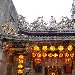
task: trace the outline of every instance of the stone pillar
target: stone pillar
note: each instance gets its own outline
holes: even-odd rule
[[[11,75],[12,69],[12,65],[13,64],[9,63],[7,65],[7,74],[5,75]]]
[[[17,66],[15,64],[12,68],[12,70],[11,75],[17,75]]]
[[[45,66],[43,66],[42,69],[42,75],[45,75]]]
[[[33,59],[31,62],[31,75],[34,75],[33,64]]]

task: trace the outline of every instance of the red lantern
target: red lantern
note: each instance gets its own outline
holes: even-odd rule
[[[69,64],[71,62],[71,58],[66,58],[65,61],[66,64]]]
[[[35,61],[35,63],[39,64],[40,62],[41,64],[41,58],[36,58]]]

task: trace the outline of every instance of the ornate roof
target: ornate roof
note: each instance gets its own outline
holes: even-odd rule
[[[69,19],[67,16],[65,17],[62,16],[61,21],[59,22],[57,22],[55,18],[52,16],[50,18],[49,23],[48,23],[45,21],[43,16],[39,17],[38,17],[31,23],[30,24],[27,20],[26,22],[26,17],[24,17],[21,15],[17,15],[18,24],[17,28],[14,28],[14,25],[12,25],[12,22],[8,22],[2,25],[1,26],[2,30],[8,35],[1,34],[4,35],[1,37],[9,39],[22,40],[29,40],[34,41],[35,39],[35,41],[39,40],[37,41],[42,40],[59,40],[63,39],[64,41],[64,39],[69,40],[75,40],[75,35],[74,37],[75,33],[75,0],[73,0],[72,9],[71,8],[72,14],[72,19]],[[16,29],[18,29],[18,33],[17,34]]]
[[[56,20],[52,15],[49,22],[50,23],[46,23],[44,20],[43,15],[42,17],[38,17],[35,21],[34,19],[34,22],[30,23],[27,22],[25,17],[24,17],[20,15],[18,17],[19,22],[19,26],[18,27],[20,31],[25,32],[49,32],[47,31],[53,32],[51,31],[58,32],[75,32],[75,26],[73,20],[68,18],[69,17],[63,17],[62,15],[62,18],[60,22],[58,24]]]

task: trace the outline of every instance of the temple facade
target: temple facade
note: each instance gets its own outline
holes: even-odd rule
[[[2,53],[2,60],[0,60],[0,75],[75,75],[75,0],[73,0],[72,9],[71,8],[72,14],[72,19],[70,19],[67,17],[62,17],[61,21],[58,23],[57,23],[55,18],[52,15],[48,25],[44,20],[42,15],[42,17],[38,17],[34,22],[30,23],[27,22],[25,17],[21,16],[23,15],[18,15],[14,6],[13,2],[10,0],[1,0],[0,3],[0,14],[1,12],[0,19],[0,50]]]

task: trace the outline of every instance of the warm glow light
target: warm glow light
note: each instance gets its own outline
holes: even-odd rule
[[[23,68],[23,65],[19,64],[21,65],[18,65],[18,68]]]
[[[34,50],[36,51],[40,50],[38,46],[36,46],[38,45],[34,46]]]
[[[39,64],[40,62],[41,64],[41,59],[40,58],[36,58],[35,61],[35,63]]]
[[[66,48],[70,51],[73,49],[72,45],[70,45]]]
[[[67,53],[65,53],[65,57],[69,57],[69,54]]]
[[[58,46],[58,48],[61,52],[64,48],[63,46]]]
[[[46,58],[45,57],[48,55],[46,53],[42,53],[42,57]]]
[[[67,64],[71,62],[71,58],[66,58],[65,60],[65,64],[66,62]]]
[[[21,59],[19,59],[19,63],[23,63],[23,60]]]
[[[51,53],[49,53],[48,56],[51,57],[54,55]]]
[[[36,57],[36,53],[32,53],[32,56],[33,58]]]
[[[52,56],[57,57],[59,55],[56,53]]]
[[[50,49],[51,51],[55,51],[55,46],[51,46]]]
[[[23,72],[23,70],[19,69],[18,72],[18,74],[22,74]]]
[[[22,59],[25,57],[22,55],[20,55],[19,58]]]
[[[70,53],[70,57],[74,58],[72,57],[74,57],[74,53]]]
[[[42,49],[42,50],[47,51],[47,46],[43,46]]]
[[[63,57],[63,53],[60,53],[59,56],[60,58]]]
[[[37,57],[41,57],[41,54],[39,53],[37,53]]]

